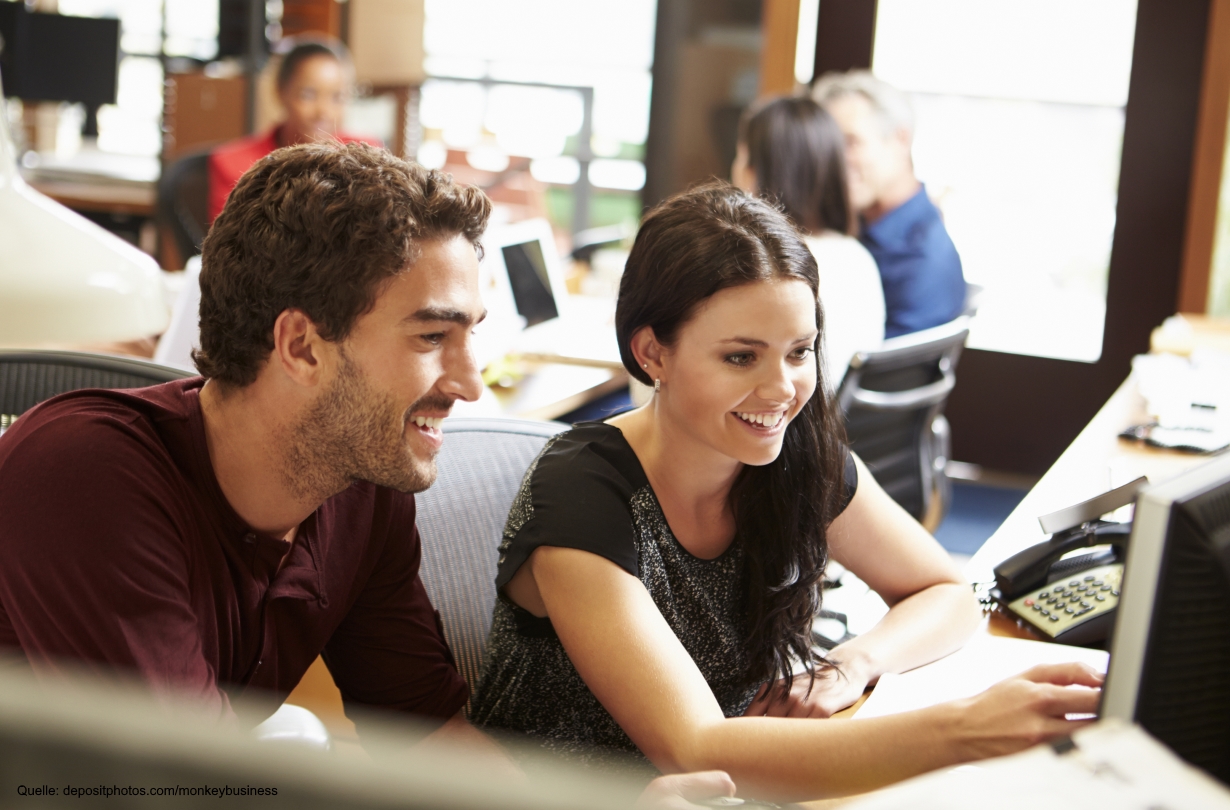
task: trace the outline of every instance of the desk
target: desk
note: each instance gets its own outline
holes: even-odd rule
[[[1205,462],[1210,457],[1154,448],[1119,439],[1118,434],[1127,427],[1146,421],[1145,403],[1133,377],[1129,376],[999,528],[970,560],[965,569],[966,578],[973,583],[993,581],[993,566],[1012,555],[1047,538],[1038,524],[1037,517],[1103,493],[1112,486],[1125,483],[1143,474],[1156,483]],[[1230,321],[1217,321],[1207,318],[1189,317],[1195,330],[1195,346],[1230,351]],[[978,632],[1022,638],[1039,638],[1002,613],[993,612]],[[803,803],[810,810],[825,810],[849,803],[857,796]],[[866,693],[857,703],[834,716],[849,717],[866,701]]]
[[[148,218],[153,216],[155,211],[156,192],[153,184],[117,184],[104,181],[72,180],[52,180],[33,178],[28,182],[31,187],[72,210],[97,213],[120,214]]]
[[[1204,462],[1209,457],[1153,448],[1116,438],[1124,428],[1147,421],[1144,401],[1130,375],[1073,442],[1003,523],[970,560],[965,569],[967,580],[976,583],[992,581],[994,566],[1008,557],[1046,539],[1037,521],[1037,517],[1093,497],[1142,475],[1154,482],[1159,482]],[[1185,315],[1193,325],[1195,346],[1225,349],[1230,343],[1230,322]]]
[[[526,375],[514,388],[496,394],[504,414],[519,418],[552,420],[627,385],[630,378],[625,370],[554,363],[534,364],[531,374]]]

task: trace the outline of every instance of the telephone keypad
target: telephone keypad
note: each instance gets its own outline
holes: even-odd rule
[[[1008,607],[1015,616],[1051,638],[1058,636],[1072,627],[1112,610],[1117,606],[1123,567],[1121,563],[1113,563],[1090,570],[1079,579],[1072,579],[1065,584],[1048,584],[1009,603]]]

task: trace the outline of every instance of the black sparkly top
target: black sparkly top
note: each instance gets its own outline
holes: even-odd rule
[[[496,585],[501,590],[539,545],[574,547],[606,557],[640,579],[667,622],[698,667],[727,717],[742,715],[761,684],[747,682],[745,595],[743,591],[744,550],[738,537],[718,558],[707,560],[692,556],[673,536],[637,456],[617,428],[601,423],[585,423],[550,440],[527,472],[505,526]],[[634,744],[590,691],[573,666],[547,618],[538,618],[502,597],[496,603],[483,674],[472,708],[470,720],[489,731],[525,734],[550,751],[587,764],[646,763]],[[846,491],[851,498],[858,480],[851,460],[846,465]]]

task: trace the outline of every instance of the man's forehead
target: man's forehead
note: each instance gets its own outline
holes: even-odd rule
[[[476,321],[484,312],[478,284],[478,265],[471,246],[466,247],[471,253],[469,262],[463,252],[449,251],[447,255],[441,255],[439,251],[424,251],[402,271],[385,281],[377,295],[375,310],[389,309],[399,319],[410,318],[421,312],[453,313],[442,320],[458,320],[457,313],[466,313],[469,320]]]

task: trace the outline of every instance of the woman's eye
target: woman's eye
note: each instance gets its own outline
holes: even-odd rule
[[[751,353],[739,353],[726,356],[726,362],[736,366],[745,366],[750,364],[754,359],[754,355]]]
[[[802,347],[792,352],[792,357],[798,360],[804,360],[815,350],[811,347]]]

